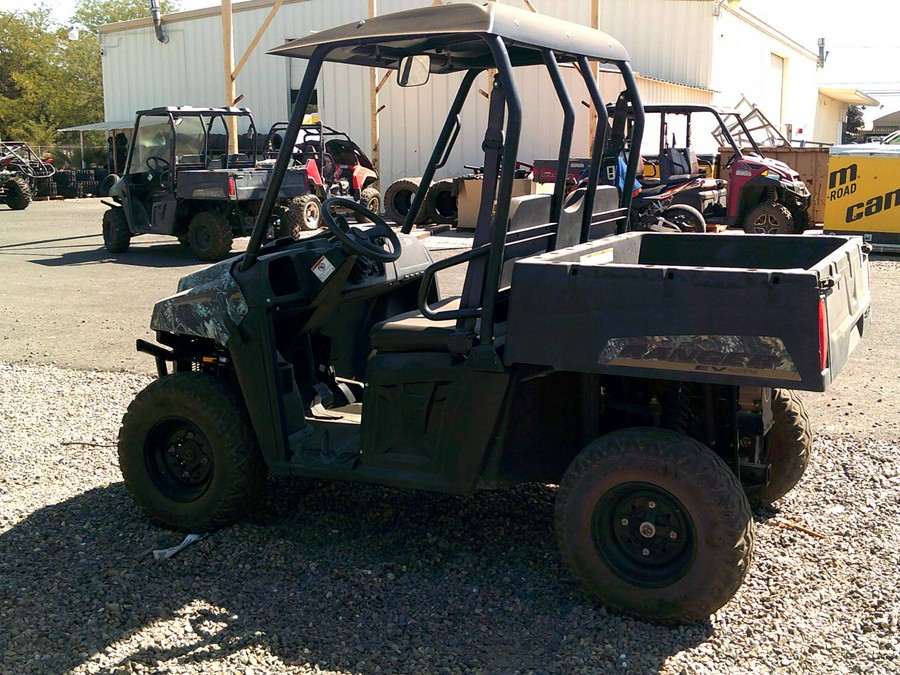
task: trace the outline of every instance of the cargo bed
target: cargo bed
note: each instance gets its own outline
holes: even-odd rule
[[[866,255],[859,237],[676,234],[632,232],[524,259],[515,262],[503,359],[506,364],[532,364],[557,370],[822,391],[836,377],[863,333],[870,302]]]

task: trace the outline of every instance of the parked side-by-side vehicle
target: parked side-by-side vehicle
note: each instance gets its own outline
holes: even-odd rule
[[[124,253],[129,249],[132,238],[143,234],[172,235],[188,246],[201,261],[218,261],[228,256],[234,238],[251,232],[272,174],[271,168],[258,164],[255,122],[249,110],[242,108],[203,108],[168,106],[138,112],[123,176],[109,191],[114,202],[105,202],[110,208],[103,217],[103,236],[106,249],[112,253]],[[267,233],[289,235],[302,227],[303,205],[298,199],[307,192],[305,169],[293,167],[280,182],[276,202],[269,214]]]
[[[228,526],[259,500],[267,473],[364,482],[465,495],[531,481],[558,484],[554,523],[563,561],[575,577],[609,609],[664,624],[703,619],[730,600],[749,571],[755,537],[751,505],[775,502],[801,478],[811,447],[809,421],[794,390],[824,390],[839,373],[866,330],[869,295],[866,253],[858,239],[841,237],[669,234],[628,231],[628,212],[640,153],[629,153],[622,197],[610,178],[625,148],[628,108],[638,137],[644,114],[626,49],[603,32],[496,3],[456,3],[389,14],[322,31],[275,48],[272,53],[308,61],[292,115],[245,253],[181,279],[177,294],[156,303],[151,320],[156,342],[138,341],[138,349],[154,357],[159,377],[133,399],[118,435],[121,471],[132,497],[151,517],[170,527],[197,532]],[[322,206],[327,229],[308,238],[265,240],[309,102],[325,61],[396,70],[397,86],[427,86],[430,79],[453,77],[458,84],[403,225],[397,231],[357,201],[331,197]],[[410,231],[432,181],[458,139],[462,107],[474,104],[487,73],[492,81],[484,138],[482,197],[471,249],[436,262]],[[562,112],[558,171],[553,193],[512,197],[515,164],[524,115],[521,69],[535,66],[546,72]],[[565,193],[577,102],[586,97],[599,113],[587,188]],[[609,117],[590,62],[619,71],[624,91]],[[461,294],[446,297],[435,282],[439,271],[467,265]],[[371,223],[350,225],[344,212],[357,213]],[[578,81],[563,77],[562,68],[575,69]]]

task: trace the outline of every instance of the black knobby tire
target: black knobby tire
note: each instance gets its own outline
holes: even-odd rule
[[[384,209],[388,220],[402,226],[411,207],[412,200],[421,182],[418,178],[404,178],[396,181],[389,186],[384,195]],[[413,220],[413,224],[422,224],[427,222],[428,216],[424,203]]]
[[[750,507],[735,475],[716,454],[691,437],[670,430],[640,427],[615,431],[592,442],[572,462],[559,486],[555,511],[555,527],[563,560],[578,580],[609,609],[650,622],[666,624],[687,623],[704,619],[724,605],[740,587],[751,561],[754,534]]]
[[[361,191],[359,202],[362,206],[377,215],[380,215],[382,211],[382,204],[381,195],[377,188],[371,187],[367,187]],[[371,222],[368,218],[358,213],[354,213],[355,221],[361,224]]]
[[[131,234],[123,208],[118,207],[111,208],[104,213],[102,226],[104,246],[111,253],[122,253],[127,252],[130,246]]]
[[[230,252],[233,241],[233,235],[230,223],[224,215],[213,211],[203,211],[194,215],[190,223],[188,231],[188,239],[194,255],[201,260],[214,262],[224,259]]]
[[[26,179],[18,175],[12,175],[5,184],[6,196],[6,202],[11,210],[23,210],[29,206],[32,202],[32,191]]]
[[[303,232],[319,230],[322,222],[322,201],[315,195],[310,193],[292,199],[290,207],[293,212],[293,226],[290,234],[296,239],[300,237]]]
[[[800,233],[807,231],[811,226],[810,215],[808,209],[796,208],[794,209],[789,209],[793,219],[794,227],[794,231]]]
[[[429,220],[437,224],[455,224],[458,219],[458,207],[457,198],[454,194],[454,179],[445,179],[436,182],[431,185],[426,196],[425,206]]]
[[[744,231],[749,234],[796,234],[795,224],[791,213],[784,205],[774,202],[764,202],[751,209],[744,218],[743,227]]]
[[[173,374],[153,382],[134,399],[123,418],[119,436],[118,450],[120,467],[128,490],[137,504],[152,518],[169,527],[192,532],[207,532],[232,524],[256,502],[264,485],[266,470],[245,407],[231,387],[214,376],[202,373],[187,372]]]
[[[295,211],[289,204],[279,204],[274,207],[272,216],[273,216],[270,228],[267,234],[269,238],[289,237],[293,235],[294,230],[301,228]]]
[[[706,222],[701,212],[692,206],[685,204],[673,204],[662,211],[662,217],[677,226],[681,232],[696,233],[702,233],[706,231]]]
[[[773,424],[765,438],[765,453],[764,461],[770,465],[770,482],[763,492],[751,499],[751,505],[755,507],[769,505],[787,494],[800,480],[804,474],[809,462],[812,446],[811,426],[807,412],[796,392],[789,390],[775,389],[772,393],[772,402]]]

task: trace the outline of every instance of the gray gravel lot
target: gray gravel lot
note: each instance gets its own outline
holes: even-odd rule
[[[211,536],[168,560],[153,560],[151,550],[178,544],[182,536],[150,524],[131,502],[120,479],[114,444],[122,413],[134,394],[149,381],[149,362],[118,362],[149,317],[149,306],[127,307],[130,298],[107,289],[119,282],[147,275],[138,300],[170,293],[176,278],[193,267],[186,259],[168,268],[158,244],[144,252],[158,267],[97,264],[96,241],[64,265],[41,264],[59,253],[11,250],[5,210],[0,213],[0,256],[17,278],[5,278],[0,306],[0,637],[0,672],[345,673],[515,673],[821,673],[900,672],[900,537],[900,479],[897,330],[900,325],[900,259],[882,258],[872,265],[876,321],[830,392],[806,395],[816,433],[813,459],[804,481],[773,510],[756,511],[756,555],[746,583],[733,600],[708,621],[686,627],[662,628],[612,616],[587,599],[561,566],[552,535],[554,488],[536,485],[462,498],[322,481],[270,480],[264,501],[249,520]],[[95,207],[75,202],[72,220],[61,214],[49,234],[40,202],[23,212],[34,217],[31,240],[90,235]],[[69,346],[82,329],[59,320],[54,336],[38,336],[47,320],[71,314],[93,325],[102,316],[108,320],[109,343],[74,353]],[[103,357],[109,362],[91,369],[53,366]],[[82,289],[77,308],[65,296],[65,288]],[[105,305],[87,292],[94,287],[116,304]]]

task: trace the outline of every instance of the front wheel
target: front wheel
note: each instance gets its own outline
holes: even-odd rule
[[[134,399],[123,418],[118,444],[119,464],[127,487],[135,502],[152,518],[172,528],[198,533],[215,530],[235,522],[257,499],[264,484],[266,469],[245,409],[235,392],[222,381],[208,374],[189,372],[170,375],[153,382]]]
[[[104,245],[107,250],[111,253],[125,253],[130,247],[131,234],[123,208],[116,207],[108,210],[104,213],[102,226]]]
[[[749,234],[796,234],[795,224],[790,211],[784,205],[774,202],[764,202],[751,209],[747,214],[744,220],[743,227],[744,231]]]
[[[578,580],[610,610],[661,624],[689,623],[705,618],[726,604],[739,588],[750,565],[754,534],[749,503],[734,474],[714,452],[682,433],[656,428],[633,428],[615,431],[594,441],[577,456],[564,475],[557,494],[555,516],[557,538],[564,561]]]
[[[293,214],[292,221],[293,225],[291,235],[296,239],[300,238],[304,232],[318,230],[321,225],[322,217],[322,201],[315,195],[310,193],[292,199],[290,205]]]
[[[229,221],[224,215],[213,211],[204,211],[196,214],[191,220],[188,231],[188,238],[190,246],[196,257],[203,261],[218,261],[224,259],[230,251],[233,243],[233,235]]]
[[[382,210],[382,204],[381,195],[377,188],[369,187],[361,190],[359,202],[365,209],[379,215]],[[372,221],[359,213],[354,214],[356,222],[362,224]]]
[[[18,175],[13,175],[5,185],[7,194],[6,202],[11,210],[23,210],[29,206],[32,202],[32,191],[27,181],[22,177]]]

